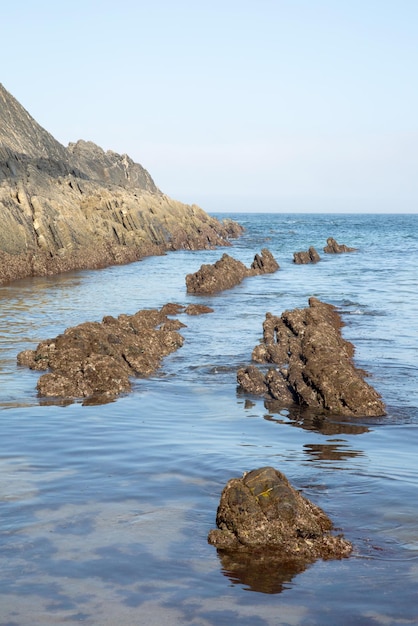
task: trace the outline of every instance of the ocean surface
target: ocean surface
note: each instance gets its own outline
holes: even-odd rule
[[[231,248],[197,252],[181,251],[123,266],[20,281],[0,288],[0,626],[68,625],[243,626],[384,626],[418,624],[418,215],[357,215],[235,214],[230,216],[245,226],[245,233]],[[237,391],[236,368],[251,362],[251,350],[259,342],[266,311],[279,315],[285,310],[306,306],[310,295],[337,306],[344,320],[343,335],[356,346],[355,363],[369,372],[368,382],[382,394],[388,414],[380,419],[304,419]],[[155,377],[136,380],[132,393],[104,406],[84,406],[79,402],[63,406],[42,403],[36,396],[38,373],[16,366],[17,353],[84,321],[161,306],[167,302],[200,303],[213,307],[214,313],[193,317],[182,314],[184,347],[168,357]],[[207,534],[214,524],[221,491],[229,479],[267,464],[284,472],[293,485],[329,514],[335,525],[355,546],[348,559],[317,562],[301,572],[225,562],[207,542]],[[266,246],[281,265],[278,273],[246,279],[241,285],[213,296],[199,297],[186,294],[185,276],[227,252],[247,265]],[[294,265],[292,252],[316,247],[322,258],[317,265]],[[358,249],[354,254],[325,255],[322,251],[328,237]]]

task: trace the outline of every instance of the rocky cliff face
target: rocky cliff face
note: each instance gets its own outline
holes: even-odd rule
[[[0,85],[0,284],[21,277],[56,273],[73,269],[102,267],[111,264],[131,262],[147,255],[160,254],[167,250],[208,248],[220,245],[229,245],[227,238],[237,236],[243,231],[240,226],[232,222],[221,222],[209,216],[199,207],[186,205],[171,199],[160,191],[146,170],[127,156],[105,151],[91,142],[81,141],[64,147],[36,122],[30,114]]]

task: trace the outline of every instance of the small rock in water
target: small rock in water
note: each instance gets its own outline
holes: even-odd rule
[[[337,254],[342,253],[353,252],[357,250],[356,248],[349,247],[344,244],[338,244],[336,240],[334,238],[330,237],[327,240],[327,246],[323,248],[325,253]]]
[[[311,246],[307,251],[294,252],[294,257],[293,262],[296,264],[303,264],[316,263],[320,261],[320,257],[318,253],[315,248]]]

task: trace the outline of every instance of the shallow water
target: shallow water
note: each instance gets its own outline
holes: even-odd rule
[[[282,267],[276,274],[248,279],[236,288],[209,298],[186,295],[184,275],[218,259],[225,250],[173,253],[126,266],[20,281],[0,289],[0,625],[88,624],[194,625],[309,626],[418,624],[418,542],[418,396],[417,373],[418,338],[417,303],[418,215],[244,215],[234,216],[248,229],[228,253],[250,265],[255,253],[268,246]],[[342,334],[356,345],[356,363],[370,373],[369,381],[382,395],[389,413],[381,419],[335,421],[276,409],[274,405],[236,392],[236,367],[249,363],[252,349],[261,336],[265,314],[305,305],[311,294],[340,307],[345,324]],[[208,304],[215,313],[194,317],[183,316],[185,345],[165,360],[161,372],[149,379],[136,381],[133,393],[104,406],[42,406],[35,394],[38,374],[16,366],[16,353],[81,322],[162,305],[168,302]],[[263,465],[273,465],[285,473],[293,485],[324,509],[355,547],[352,557],[339,561],[320,561],[301,572],[259,568],[256,563],[231,563],[221,559],[205,538],[213,526],[220,494],[229,478]],[[297,266],[292,263],[293,252],[315,246],[323,258],[317,265]],[[328,235],[359,250],[354,254],[322,255]]]

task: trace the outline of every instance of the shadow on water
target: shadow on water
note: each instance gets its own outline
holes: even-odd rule
[[[299,407],[283,408],[283,404],[274,400],[268,400],[264,402],[264,407],[269,412],[263,416],[265,420],[282,424],[286,424],[304,429],[304,430],[313,431],[326,435],[337,435],[344,434],[349,435],[369,433],[369,428],[365,424],[353,422],[348,418],[344,418],[344,421],[338,421],[332,417],[309,409]]]

